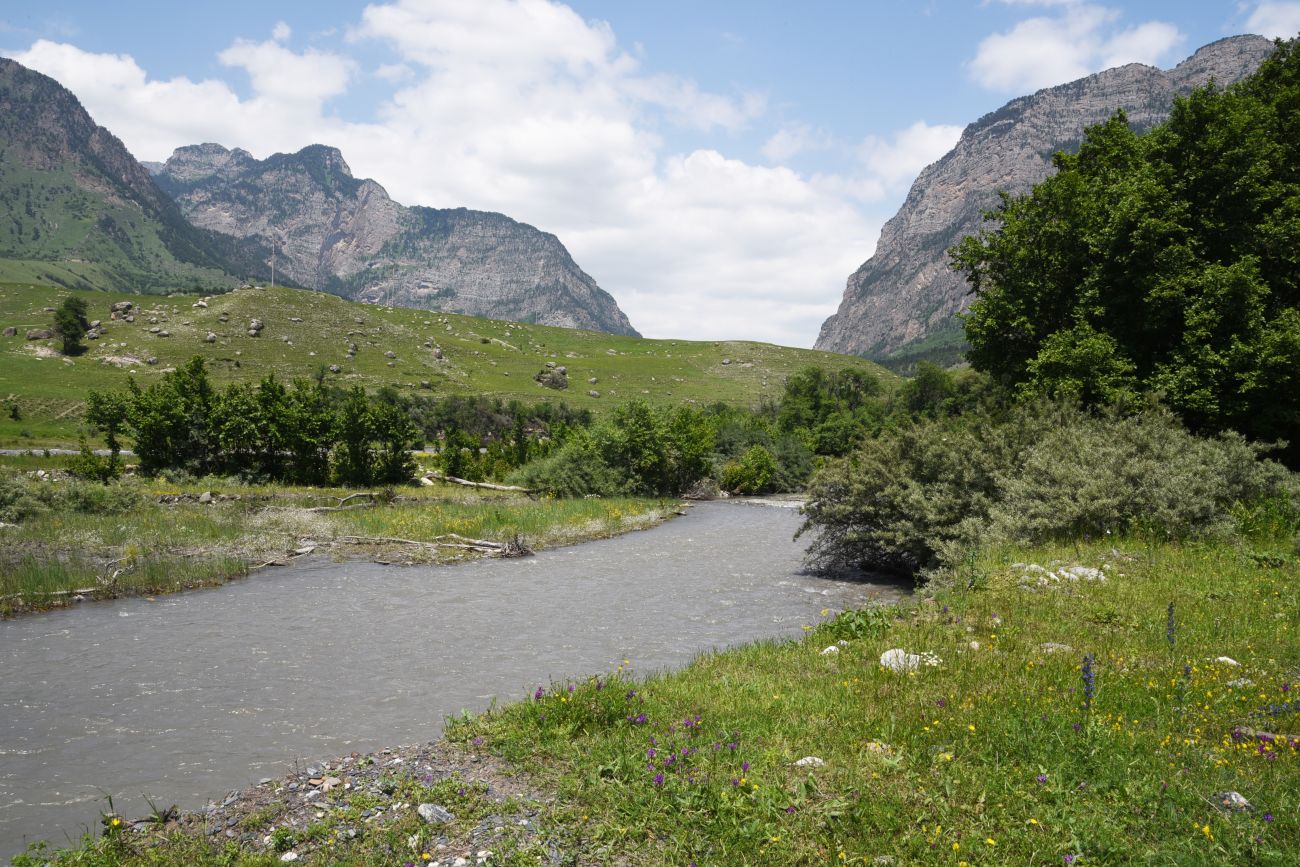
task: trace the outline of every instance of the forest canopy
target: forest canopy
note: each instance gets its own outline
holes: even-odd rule
[[[1056,154],[1057,173],[1023,197],[1004,196],[1000,208],[988,216],[998,227],[966,239],[953,250],[954,267],[964,272],[977,298],[966,321],[970,362],[1023,399],[1042,397],[1078,399],[1091,406],[1126,400],[1140,393],[1156,393],[1196,431],[1235,430],[1257,440],[1293,439],[1300,428],[1300,48],[1294,40],[1282,43],[1254,76],[1226,90],[1209,85],[1175,102],[1170,119],[1142,135],[1132,130],[1122,112],[1088,131],[1077,155]]]

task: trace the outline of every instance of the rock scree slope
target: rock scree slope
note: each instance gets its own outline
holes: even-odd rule
[[[849,278],[839,309],[822,326],[815,348],[878,359],[927,346],[960,346],[962,333],[956,315],[972,303],[963,275],[950,269],[947,251],[962,239],[981,230],[983,213],[997,207],[999,190],[1022,195],[1053,172],[1052,155],[1058,151],[1076,151],[1087,127],[1103,121],[1122,108],[1135,128],[1146,129],[1166,119],[1175,98],[1211,81],[1224,87],[1252,74],[1274,48],[1273,42],[1259,36],[1234,36],[1206,45],[1169,71],[1135,63],[1115,68],[1016,99],[967,126],[955,148],[920,173],[899,212],[884,226],[874,254]]]

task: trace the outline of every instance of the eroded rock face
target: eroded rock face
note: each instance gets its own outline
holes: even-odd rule
[[[156,175],[160,186],[176,198],[187,218],[199,226],[238,237],[254,236],[278,244],[277,271],[298,283],[369,303],[397,305],[633,335],[637,333],[612,297],[577,266],[557,237],[497,213],[404,206],[392,200],[376,181],[354,178],[338,149],[314,144],[294,154],[277,154],[259,161],[245,151],[205,143],[176,150]]]
[[[1076,151],[1086,129],[1123,108],[1133,126],[1143,130],[1167,118],[1174,98],[1212,80],[1223,86],[1252,74],[1273,49],[1273,43],[1259,36],[1238,36],[1208,44],[1170,71],[1132,63],[1014,100],[966,127],[956,147],[918,175],[901,210],[884,226],[874,254],[849,279],[839,311],[824,323],[815,348],[881,359],[940,331],[958,329],[955,316],[973,302],[963,276],[949,268],[947,250],[982,227],[982,213],[997,207],[999,189],[1022,194],[1052,173],[1051,157],[1057,150]]]

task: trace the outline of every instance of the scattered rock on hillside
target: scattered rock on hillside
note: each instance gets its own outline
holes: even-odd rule
[[[207,343],[215,343],[217,339],[217,335],[213,332],[208,332],[205,336],[204,341]]]
[[[551,369],[544,369],[534,376],[535,381],[548,388],[559,390],[567,389],[568,383],[567,376],[557,370]]]
[[[391,350],[384,352],[384,356],[389,359],[394,359],[397,357],[395,352]]]
[[[0,332],[0,336],[9,337],[16,336],[17,331],[15,327],[12,326],[4,328],[3,332]]]
[[[331,373],[336,374],[341,373],[341,366],[337,364],[331,364],[328,369]]]
[[[599,391],[593,389],[587,391],[588,396],[594,398],[598,398],[601,396]]]
[[[53,338],[53,331],[50,329],[31,329],[26,334],[26,339],[31,340],[43,340]]]

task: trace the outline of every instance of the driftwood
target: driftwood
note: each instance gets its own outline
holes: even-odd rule
[[[485,553],[493,553],[503,557],[527,556],[534,553],[518,540],[505,543],[467,538],[454,533],[437,536],[431,541],[412,540],[393,537],[365,536],[339,536],[335,541],[344,544],[392,544],[437,549],[447,549],[470,550]]]
[[[509,492],[522,493],[532,497],[539,493],[535,490],[516,486],[509,486],[490,483],[471,481],[431,471],[424,477],[445,482],[473,488]]]

